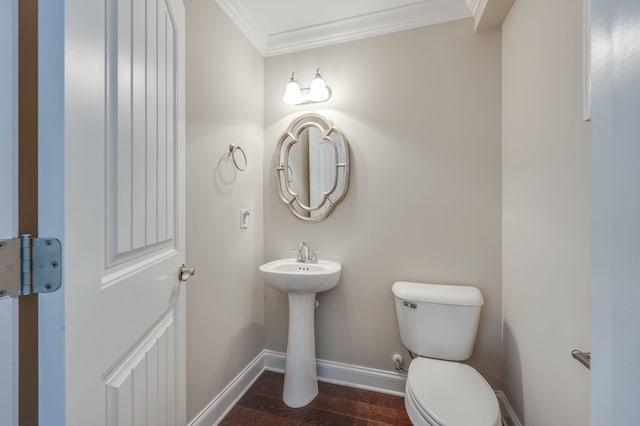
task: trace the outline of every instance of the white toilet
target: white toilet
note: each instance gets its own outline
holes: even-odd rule
[[[394,294],[401,341],[416,358],[412,360],[408,372],[405,394],[405,407],[413,425],[454,426],[501,426],[500,408],[495,393],[483,377],[473,367],[459,362],[470,358],[474,346],[483,298],[479,289],[468,286],[440,285],[406,282],[395,282],[392,288]]]

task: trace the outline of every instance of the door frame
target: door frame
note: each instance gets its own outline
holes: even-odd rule
[[[640,417],[637,400],[640,389],[640,370],[637,365],[637,354],[640,349],[640,340],[637,330],[640,314],[638,308],[640,271],[637,266],[640,253],[640,194],[638,190],[639,173],[637,162],[640,152],[638,137],[640,130],[637,114],[640,103],[640,88],[637,83],[640,55],[636,47],[640,39],[635,23],[640,17],[640,6],[635,2],[619,0],[593,0],[591,4],[592,160],[592,270],[592,321],[591,424],[637,424]]]
[[[39,353],[38,366],[39,371],[38,386],[38,409],[40,426],[59,425],[65,424],[65,367],[64,328],[65,269],[64,246],[63,200],[47,196],[51,188],[56,186],[64,187],[65,98],[65,0],[49,0],[39,2],[38,13],[38,121],[38,203],[39,207],[38,218],[39,234],[60,239],[63,249],[63,260],[62,264],[63,284],[58,291],[39,297],[38,304],[38,349]],[[43,214],[41,206],[47,206],[48,214]]]
[[[9,134],[0,134],[0,191],[0,199],[4,202],[0,203],[0,238],[10,238],[18,236],[18,172],[17,168],[18,160],[18,106],[17,102],[18,80],[18,0],[0,0],[0,55],[3,59],[0,63],[0,128]],[[18,426],[18,318],[18,298],[10,298],[0,301],[0,361],[0,424]],[[5,61],[6,56],[11,60]]]

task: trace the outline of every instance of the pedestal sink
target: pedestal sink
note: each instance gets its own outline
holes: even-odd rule
[[[289,324],[283,399],[288,406],[296,408],[305,406],[314,399],[318,392],[315,351],[314,318],[315,299],[316,293],[330,290],[338,284],[341,272],[341,265],[334,261],[320,260],[316,263],[301,263],[293,259],[281,259],[261,265],[259,269],[264,280],[273,287],[288,294],[289,306]]]

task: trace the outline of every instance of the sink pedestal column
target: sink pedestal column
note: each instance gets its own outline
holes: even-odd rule
[[[312,401],[318,393],[315,350],[314,312],[316,293],[301,294],[297,293],[289,293],[289,325],[283,397],[285,404],[294,408],[303,407]]]

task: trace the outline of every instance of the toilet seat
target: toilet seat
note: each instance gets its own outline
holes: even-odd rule
[[[405,404],[410,418],[415,425],[451,426],[497,426],[501,424],[501,419],[499,405],[494,392],[482,376],[474,369],[468,365],[456,362],[439,360],[427,358],[417,358],[412,361],[409,368],[406,386]]]

